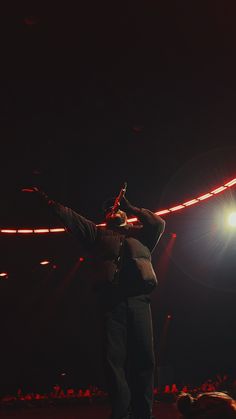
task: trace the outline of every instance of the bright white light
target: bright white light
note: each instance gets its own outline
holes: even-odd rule
[[[46,265],[50,264],[50,261],[46,260],[42,261],[39,263],[42,265]]]
[[[228,218],[228,222],[230,226],[235,227],[236,227],[236,212],[232,212],[229,216]]]

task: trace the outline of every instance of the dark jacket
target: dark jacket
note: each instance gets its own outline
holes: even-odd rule
[[[140,209],[133,206],[133,213],[138,219],[140,225],[129,225],[112,229],[107,227],[99,227],[71,209],[53,201],[50,201],[51,206],[66,228],[68,232],[72,233],[74,237],[78,239],[86,251],[94,255],[97,274],[101,283],[107,283],[121,287],[126,288],[127,292],[132,294],[132,288],[135,293],[148,293],[154,288],[157,283],[156,276],[151,263],[151,254],[159,240],[164,230],[165,224],[164,220],[147,209]]]

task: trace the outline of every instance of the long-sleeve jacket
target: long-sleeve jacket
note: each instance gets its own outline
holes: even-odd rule
[[[108,282],[115,285],[119,284],[125,288],[126,283],[127,287],[132,294],[132,285],[134,292],[149,293],[154,288],[157,283],[157,279],[151,263],[151,254],[159,240],[164,230],[165,224],[164,220],[149,210],[133,207],[133,214],[140,220],[140,225],[129,225],[112,229],[107,227],[99,227],[94,223],[71,209],[53,201],[50,201],[51,206],[66,228],[74,237],[78,239],[86,251],[92,253],[96,260],[96,269],[99,279],[104,283]]]

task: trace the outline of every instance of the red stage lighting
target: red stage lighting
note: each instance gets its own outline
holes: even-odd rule
[[[200,195],[197,199],[201,201],[209,198],[212,196],[212,193],[208,193],[206,194],[205,194],[201,196]]]
[[[194,199],[193,199],[189,201],[183,203],[184,206],[189,206],[194,205],[194,204],[199,202],[200,201],[196,198]]]
[[[23,192],[31,193],[35,192],[32,188],[24,188],[20,190]]]
[[[224,186],[229,187],[234,186],[232,185],[236,184],[236,178],[233,179],[224,185]]]
[[[176,205],[170,208],[168,208],[155,212],[158,215],[162,215],[174,212],[188,207],[198,203],[199,202],[207,199],[222,192],[236,184],[236,178],[233,179],[213,190],[198,197],[192,199],[181,204]],[[64,232],[67,230],[64,228],[38,228],[34,229],[0,229],[0,233],[17,234],[15,233],[24,234],[29,234],[36,233],[34,234],[51,233],[57,233]],[[25,192],[34,192],[33,188],[23,188],[22,191]],[[136,222],[138,218],[128,219],[128,222]],[[106,225],[105,223],[101,223],[96,226],[102,227]]]
[[[184,205],[182,204],[175,206],[169,209],[171,212],[179,210],[184,208]]]
[[[155,213],[158,215],[163,215],[170,212],[170,210],[168,209],[164,209],[166,210],[161,210]]]
[[[226,186],[222,186],[218,188],[212,191],[211,190],[211,194],[217,194],[221,192],[227,188]]]
[[[34,232],[34,230],[32,229],[18,229],[17,232],[21,234],[30,234]]]

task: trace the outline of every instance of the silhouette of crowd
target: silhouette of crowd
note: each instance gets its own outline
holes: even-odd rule
[[[166,401],[171,403],[175,403],[181,419],[212,419],[221,419],[236,418],[236,379],[233,378],[226,374],[218,375],[213,379],[208,379],[196,387],[187,384],[179,385],[175,383],[167,384],[162,388],[154,387],[154,401]],[[20,387],[15,395],[8,394],[0,397],[0,406],[25,406],[31,407],[36,405],[46,406],[50,404],[75,403],[93,403],[107,401],[108,395],[106,391],[100,388],[95,385],[91,385],[86,388],[76,388],[72,386],[63,386],[55,383],[49,391],[45,392],[23,391]]]

